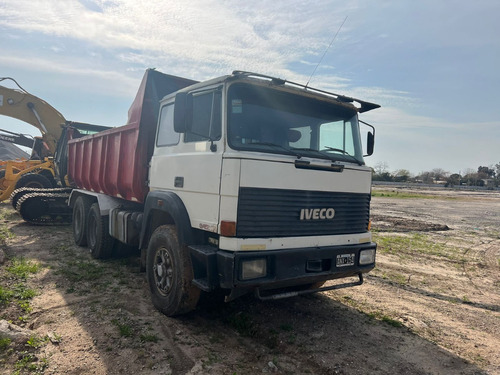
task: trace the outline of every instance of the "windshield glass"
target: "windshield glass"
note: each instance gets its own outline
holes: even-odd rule
[[[228,95],[228,138],[229,146],[234,149],[283,154],[353,162],[364,165],[356,110],[327,101],[285,92],[266,87],[255,86],[238,82],[230,87]]]

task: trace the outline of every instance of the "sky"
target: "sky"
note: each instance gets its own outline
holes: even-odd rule
[[[396,1],[342,0],[297,1],[293,0],[189,0],[0,0],[0,77],[12,77],[29,92],[47,101],[69,120],[113,126],[126,124],[127,112],[146,69],[155,68],[165,73],[202,81],[241,70],[270,75],[318,88],[381,104],[380,109],[361,114],[359,118],[376,126],[375,154],[365,160],[369,166],[384,166],[390,171],[405,169],[414,174],[439,168],[454,174],[500,163],[500,2],[496,0],[400,0]],[[0,128],[39,136],[35,128],[3,116],[0,120]],[[3,80],[2,85],[15,87]]]

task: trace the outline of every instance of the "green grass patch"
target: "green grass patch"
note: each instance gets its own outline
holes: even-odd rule
[[[133,330],[131,326],[125,323],[121,323],[121,322],[115,319],[111,321],[118,329],[121,337],[132,337],[133,333]]]
[[[377,311],[375,312],[367,313],[368,317],[369,317],[373,319],[381,321],[390,325],[394,327],[402,327],[403,325],[402,323],[388,316],[383,314],[382,312]]]
[[[41,347],[49,341],[49,340],[48,336],[43,337],[43,338],[36,335],[32,335],[27,341],[25,345],[34,349],[37,349]]]
[[[463,261],[463,250],[457,247],[437,242],[426,235],[421,233],[411,233],[404,235],[389,235],[383,234],[379,233],[373,233],[373,239],[378,245],[377,251],[383,253],[395,255],[400,257],[421,255],[442,257],[454,261]]]
[[[37,295],[36,291],[30,288],[26,285],[22,283],[15,284],[12,290],[14,298],[20,300],[27,300],[31,299]]]
[[[382,278],[386,280],[389,280],[397,284],[402,285],[406,285],[408,282],[408,278],[406,275],[393,271],[384,271],[382,274]]]
[[[10,229],[5,226],[0,226],[0,243],[4,245],[8,238],[9,239],[14,237],[14,235],[10,230]]]
[[[39,359],[36,355],[28,352],[21,352],[20,359],[16,362],[14,366],[15,370],[12,374],[17,375],[28,373],[43,374],[47,368],[49,364],[47,358],[43,358]]]
[[[11,300],[13,296],[13,291],[7,288],[0,285],[0,304],[6,304],[11,301]]]
[[[40,269],[40,265],[34,262],[26,260],[25,258],[11,258],[5,269],[5,275],[7,279],[19,281],[13,285],[0,285],[0,305],[6,305],[10,303],[17,303],[22,310],[26,313],[32,312],[30,303],[31,299],[37,295],[37,292],[27,286],[26,281],[30,275],[37,273]]]
[[[34,262],[24,259],[26,258],[12,258],[9,266],[6,267],[6,271],[14,277],[18,279],[26,280],[30,274],[36,274],[41,269],[40,265]]]
[[[57,272],[59,274],[63,275],[70,281],[75,283],[85,281],[96,281],[105,274],[105,269],[104,265],[94,261],[90,260],[73,260],[65,262]]]
[[[407,191],[389,190],[372,190],[372,197],[385,197],[389,198],[410,199],[430,199],[430,200],[434,199],[443,200],[454,200],[458,199],[455,197],[436,195],[431,194],[411,193]]]
[[[141,334],[140,336],[140,340],[143,342],[150,342],[157,343],[159,340],[158,336],[157,336],[154,334]]]
[[[11,339],[7,338],[0,338],[0,351],[4,351],[8,349],[11,343]]]
[[[383,316],[380,320],[394,327],[402,327],[403,325],[402,323],[396,320],[386,316]]]

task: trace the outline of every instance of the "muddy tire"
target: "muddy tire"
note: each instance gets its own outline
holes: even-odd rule
[[[32,173],[27,173],[19,178],[15,186],[15,190],[23,187],[36,188],[51,188],[52,184],[49,179],[44,176],[40,174]]]
[[[152,298],[153,305],[160,311],[168,316],[179,315],[193,310],[196,306],[198,302],[200,294],[200,290],[192,285],[193,275],[191,260],[188,251],[182,248],[179,243],[175,226],[165,225],[157,228],[151,237],[147,251],[146,272]]]
[[[98,259],[103,259],[111,257],[115,240],[109,234],[109,216],[101,216],[98,203],[93,203],[90,207],[87,223],[87,243],[93,258]]]
[[[92,202],[88,197],[83,196],[79,196],[76,200],[73,208],[72,217],[72,224],[73,234],[74,240],[76,245],[81,246],[87,246],[87,233],[88,217],[90,209]]]

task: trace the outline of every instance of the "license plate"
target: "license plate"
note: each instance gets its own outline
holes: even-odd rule
[[[354,264],[355,258],[355,254],[353,253],[351,254],[343,254],[337,255],[336,260],[336,266],[339,267],[353,266]]]

